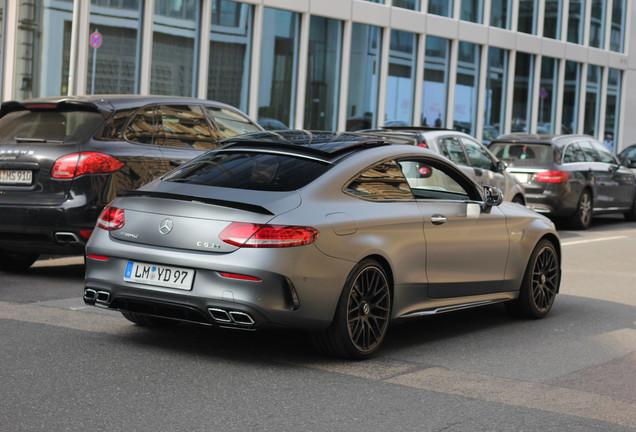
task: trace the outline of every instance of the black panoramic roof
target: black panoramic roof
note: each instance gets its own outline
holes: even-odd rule
[[[511,133],[509,134],[503,135],[491,141],[491,145],[497,143],[517,143],[540,144],[554,144],[560,146],[581,138],[594,139],[594,138],[588,135],[570,134],[563,135],[545,134],[515,133]]]
[[[332,159],[336,156],[366,148],[382,146],[392,144],[388,139],[375,135],[353,132],[339,132],[296,130],[282,130],[251,133],[237,136],[222,141],[224,145],[220,150],[254,149],[288,151],[310,155],[322,158],[326,160]]]

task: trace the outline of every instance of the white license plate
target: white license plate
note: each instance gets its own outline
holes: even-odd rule
[[[138,262],[128,262],[126,268],[124,276],[124,281],[134,282],[148,285],[186,290],[191,290],[195,271],[190,269]]]
[[[32,171],[26,170],[0,170],[0,184],[32,184]]]
[[[524,183],[528,183],[530,180],[530,176],[532,175],[525,173],[512,173],[512,174],[519,182]]]

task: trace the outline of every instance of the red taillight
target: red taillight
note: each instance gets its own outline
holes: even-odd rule
[[[261,281],[261,279],[260,278],[246,275],[238,274],[223,272],[219,272],[219,274],[223,277],[233,279],[251,281]]]
[[[552,170],[548,170],[550,171],[540,172],[535,175],[535,178],[537,181],[549,183],[561,183],[567,181],[569,177],[567,172]]]
[[[426,142],[421,142],[417,145],[420,147],[424,148],[428,148],[428,146]]]
[[[80,235],[86,239],[89,239],[92,233],[92,230],[80,230]]]
[[[97,221],[97,227],[103,229],[107,231],[111,231],[116,230],[122,228],[125,224],[125,214],[123,209],[115,208],[117,207],[106,206],[100,215]]]
[[[301,246],[312,243],[317,239],[319,232],[315,229],[310,227],[294,226],[266,225],[234,222],[224,229],[219,236],[222,241],[237,247],[268,248]]]
[[[53,178],[64,179],[71,179],[86,174],[107,173],[115,171],[123,166],[123,163],[112,157],[101,153],[91,152],[70,154],[62,157],[57,160],[54,165],[51,173]]]

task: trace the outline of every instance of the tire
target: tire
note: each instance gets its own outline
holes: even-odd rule
[[[636,197],[635,197],[632,203],[631,210],[623,214],[626,220],[632,222],[636,221]]]
[[[589,190],[585,189],[582,193],[579,199],[575,213],[570,217],[569,221],[571,226],[576,229],[583,230],[587,229],[590,227],[592,219],[592,196]]]
[[[18,273],[26,271],[38,258],[40,254],[34,253],[15,253],[3,251],[0,251],[0,269],[1,271]]]
[[[178,321],[141,314],[127,311],[120,311],[123,316],[128,320],[137,325],[145,327],[172,327],[177,325]]]
[[[525,206],[525,201],[521,195],[515,195],[512,200],[511,202]]]
[[[560,268],[558,255],[555,247],[549,240],[542,240],[537,245],[532,253],[525,272],[520,289],[519,296],[516,300],[506,303],[506,307],[513,315],[526,318],[532,318],[536,319],[544,317],[551,309],[560,285]]]
[[[348,277],[339,300],[333,322],[328,329],[320,333],[312,335],[315,347],[328,354],[343,358],[364,359],[371,357],[379,348],[387,332],[391,310],[391,287],[386,273],[380,264],[371,259],[365,259],[354,268]]]

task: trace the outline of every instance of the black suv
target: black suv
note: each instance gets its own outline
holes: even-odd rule
[[[218,140],[244,133],[264,130],[236,108],[220,103],[192,98],[152,96],[119,96],[109,95],[48,98],[18,102],[12,101],[3,103],[0,109],[0,271],[24,271],[42,254],[67,255],[83,254],[86,242],[103,207],[113,199],[117,190],[137,188],[186,161],[218,146]]]

